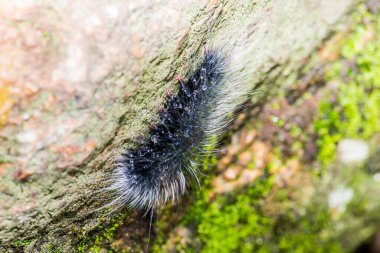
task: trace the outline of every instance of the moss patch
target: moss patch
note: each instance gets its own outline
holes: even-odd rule
[[[380,16],[372,15],[362,6],[354,16],[357,23],[361,23],[361,25],[353,26],[353,33],[343,42],[341,53],[341,59],[330,65],[326,73],[326,81],[333,84],[335,87],[327,93],[325,99],[319,103],[318,118],[315,122],[315,130],[319,137],[317,142],[319,149],[318,160],[325,165],[331,164],[335,156],[336,146],[337,142],[343,138],[358,138],[367,140],[376,133],[380,131],[380,38],[378,35],[380,32]]]
[[[105,226],[101,225],[97,226],[96,230],[93,235],[79,235],[79,241],[77,244],[77,251],[81,253],[82,252],[91,252],[95,253],[104,252],[126,252],[124,251],[119,251],[118,245],[113,244],[117,233],[117,229],[122,225],[125,224],[127,215],[119,215],[115,217],[110,221],[104,220]],[[101,231],[97,233],[96,231]]]

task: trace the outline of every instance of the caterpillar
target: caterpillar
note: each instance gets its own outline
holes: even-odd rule
[[[203,54],[203,58],[186,81],[177,77],[178,91],[175,95],[169,94],[164,107],[158,111],[159,121],[155,126],[151,127],[147,136],[137,148],[125,151],[117,162],[113,177],[113,182],[108,189],[116,194],[116,198],[110,204],[118,206],[127,206],[133,209],[149,211],[170,201],[174,202],[186,192],[187,183],[197,180],[197,169],[193,158],[204,152],[204,147],[208,145],[211,137],[221,133],[229,123],[231,114],[246,99],[248,92],[244,85],[240,85],[236,77],[226,70],[231,60],[224,56],[221,50],[206,48]]]

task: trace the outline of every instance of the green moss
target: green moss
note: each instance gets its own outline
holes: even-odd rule
[[[238,250],[242,252],[251,252],[259,247],[255,246],[262,241],[261,237],[267,233],[271,223],[271,219],[263,216],[258,207],[261,200],[270,190],[272,186],[272,178],[268,178],[262,180],[251,187],[241,192],[225,196],[219,196],[216,200],[211,203],[207,203],[207,194],[201,194],[200,199],[192,209],[189,214],[184,220],[184,225],[191,224],[192,221],[197,220],[198,236],[202,243],[202,252],[232,252]]]
[[[115,217],[110,221],[108,221],[104,217],[104,223],[109,225],[104,226],[100,225],[97,226],[94,233],[89,235],[87,234],[83,234],[79,236],[79,241],[77,244],[77,251],[81,253],[82,252],[91,252],[96,253],[100,252],[104,249],[107,249],[107,252],[119,252],[121,251],[117,248],[112,247],[111,243],[114,241],[118,227],[124,223],[126,219],[127,215],[123,214]]]
[[[353,138],[368,139],[375,133],[380,131],[380,36],[380,17],[369,14],[363,6],[354,16],[357,21],[365,19],[366,24],[355,26],[353,33],[345,41],[342,48],[342,59],[331,66],[326,74],[326,81],[330,83],[334,83],[338,85],[337,89],[331,91],[326,94],[326,98],[319,104],[318,119],[314,122],[315,130],[319,137],[317,143],[320,150],[318,156],[318,160],[324,165],[330,164],[335,157],[336,145],[342,138]]]
[[[274,183],[274,176],[269,175],[260,179],[251,186],[226,195],[219,195],[213,200],[209,201],[209,190],[204,189],[197,194],[197,201],[181,221],[181,227],[196,227],[195,238],[191,238],[189,243],[185,245],[180,243],[175,245],[176,252],[343,252],[338,240],[327,240],[322,236],[325,231],[331,231],[331,219],[326,199],[313,201],[314,205],[308,206],[306,210],[289,199],[289,193],[286,189],[276,192],[273,203],[280,203],[277,215],[267,214],[263,205],[267,196],[273,191]],[[166,248],[156,244],[153,252],[167,252]],[[165,242],[164,238],[160,238],[161,243]]]
[[[238,250],[242,252],[252,252],[252,250],[258,249],[257,245],[261,245],[263,240],[261,238],[266,234],[271,226],[271,219],[262,215],[258,205],[263,197],[269,192],[273,184],[273,178],[269,177],[261,180],[253,186],[243,190],[239,193],[232,194],[224,196],[218,196],[216,200],[211,202],[208,201],[210,191],[204,188],[197,193],[197,200],[190,210],[181,221],[181,226],[197,226],[197,239],[192,241],[191,245],[175,244],[176,251],[181,252],[198,252],[201,247],[200,252],[234,252]],[[156,241],[156,245],[153,248],[154,252],[167,252],[157,242],[165,243],[165,234],[160,234],[161,238]]]
[[[20,250],[24,248],[33,243],[33,240],[25,240],[23,241],[13,241],[15,242],[11,243],[12,247],[16,247],[15,248]]]

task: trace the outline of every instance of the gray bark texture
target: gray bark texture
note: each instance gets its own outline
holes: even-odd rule
[[[0,15],[2,34],[0,40],[1,59],[0,76],[6,107],[0,108],[0,245],[0,251],[48,252],[54,248],[61,252],[76,252],[79,239],[112,222],[107,213],[94,211],[108,202],[105,193],[97,193],[107,185],[107,180],[114,167],[114,161],[123,150],[134,146],[138,137],[147,133],[149,125],[157,120],[157,108],[164,103],[166,92],[176,89],[175,75],[186,76],[187,70],[194,65],[194,59],[209,40],[218,45],[237,43],[244,34],[252,43],[251,50],[245,54],[259,68],[248,70],[253,73],[252,86],[261,89],[253,99],[258,100],[269,92],[278,90],[294,79],[296,70],[301,66],[306,58],[332,32],[342,28],[348,21],[348,15],[355,4],[355,0],[266,0],[234,1],[228,0],[192,1],[130,1],[87,0],[83,1],[50,1],[6,3]],[[129,213],[130,245],[144,243],[146,222]]]

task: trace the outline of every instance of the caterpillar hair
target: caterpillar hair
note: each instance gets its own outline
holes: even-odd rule
[[[146,139],[137,148],[125,151],[117,161],[111,185],[108,189],[117,195],[110,205],[119,207],[126,206],[130,208],[148,212],[169,201],[173,202],[185,193],[188,182],[197,180],[197,170],[194,160],[195,156],[201,154],[211,137],[221,133],[227,126],[231,115],[241,103],[247,99],[248,89],[243,85],[239,84],[238,80],[226,70],[231,60],[222,54],[222,50],[208,49],[204,49],[203,58],[189,77],[185,80],[177,79],[179,87],[177,95],[168,95],[165,106],[159,112],[159,123],[151,128]]]

